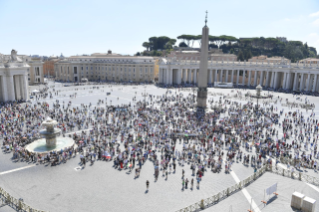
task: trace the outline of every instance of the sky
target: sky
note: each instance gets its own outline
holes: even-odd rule
[[[199,35],[204,24],[206,9],[208,12],[208,26],[210,30],[210,35],[228,35],[238,37],[270,37],[283,36],[290,40],[297,40],[308,43],[308,46],[314,46],[319,53],[319,0],[268,0],[264,1],[248,0],[200,0],[196,1],[180,0],[164,0],[158,1],[136,0],[132,1],[126,0],[89,0],[55,0],[51,1],[41,0],[0,0],[0,21],[2,26],[0,32],[0,53],[9,54],[15,48],[19,54],[34,55],[44,55],[49,56],[62,54],[68,56],[94,53],[99,52],[104,53],[111,49],[113,53],[128,54],[133,54],[144,50],[142,43],[154,36],[167,36],[175,39],[182,34]]]

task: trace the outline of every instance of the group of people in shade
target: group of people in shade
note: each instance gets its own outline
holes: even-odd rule
[[[108,95],[105,100],[98,99],[96,104],[90,103],[73,106],[71,101],[63,101],[57,97],[59,93],[48,87],[38,94],[32,104],[26,103],[11,103],[3,104],[0,109],[1,129],[1,136],[3,140],[3,152],[12,154],[12,160],[55,165],[64,163],[78,155],[83,169],[88,161],[93,165],[96,160],[103,161],[112,161],[116,169],[127,169],[135,173],[135,178],[139,177],[144,164],[148,161],[153,163],[155,181],[159,179],[160,173],[167,179],[169,175],[180,170],[183,189],[193,188],[195,181],[198,188],[206,172],[211,171],[215,173],[220,172],[223,168],[226,173],[231,172],[231,167],[241,161],[244,166],[252,166],[255,171],[264,164],[268,164],[283,162],[292,171],[308,168],[316,171],[319,154],[317,150],[318,130],[318,121],[313,110],[307,111],[293,104],[277,109],[285,101],[278,97],[270,97],[259,101],[258,107],[255,99],[248,97],[242,100],[225,95],[209,97],[208,107],[204,115],[199,118],[196,112],[196,97],[192,93],[177,89],[166,90],[165,94],[157,95],[143,93],[143,98],[132,97],[132,101],[127,104],[113,105],[107,102]],[[38,137],[42,122],[47,116],[59,122],[57,127],[61,128],[64,136],[74,137],[76,145],[71,147],[43,154],[28,152],[24,147]],[[56,100],[51,106],[45,101],[56,96]],[[150,182],[146,181],[147,190]],[[115,85],[110,89],[118,89]]]

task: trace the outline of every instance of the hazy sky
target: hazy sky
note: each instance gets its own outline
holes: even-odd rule
[[[319,53],[319,0],[268,0],[264,1],[258,0],[206,0],[190,1],[173,0],[149,1],[143,0],[125,1],[113,0],[55,0],[51,1],[43,0],[0,0],[0,21],[2,26],[0,32],[0,52],[8,55],[13,48],[17,50],[19,54],[58,55],[62,53],[66,56],[81,54],[89,54],[97,52],[105,52],[109,49],[116,53],[131,54],[144,50],[142,43],[152,36],[166,36],[174,38],[182,34],[201,34],[201,29],[204,25],[205,10],[208,10],[208,25],[210,29],[210,35],[231,35],[237,37],[270,37],[283,36],[290,40],[299,40],[305,42],[310,46],[316,47]]]

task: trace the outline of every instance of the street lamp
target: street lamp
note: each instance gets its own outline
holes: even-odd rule
[[[256,91],[257,105],[257,116],[258,114],[258,99],[260,98],[262,89],[261,85],[260,84],[256,87]]]

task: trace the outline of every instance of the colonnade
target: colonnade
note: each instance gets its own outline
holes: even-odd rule
[[[208,63],[207,80],[208,85],[217,85],[220,83],[232,83],[233,85],[240,86],[254,87],[260,84],[261,86],[266,88],[298,91],[317,92],[319,88],[318,78],[319,68],[318,66],[308,66],[296,64],[256,64],[240,62],[234,62],[230,63],[218,62],[214,63],[210,62]],[[188,64],[187,66],[182,62],[178,61],[176,62],[162,62],[159,66],[159,83],[167,85],[198,84],[199,63]]]
[[[23,74],[21,75],[10,75],[8,76],[4,74],[5,75],[0,75],[0,102],[14,101],[17,100],[28,100],[28,76]]]

